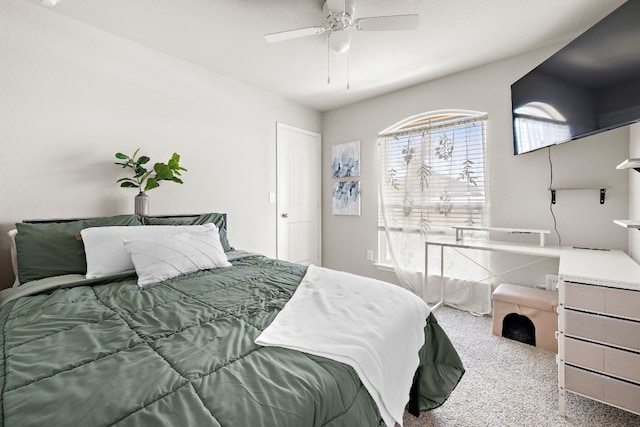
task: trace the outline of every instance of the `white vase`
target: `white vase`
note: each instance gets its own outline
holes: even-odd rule
[[[140,191],[138,195],[135,198],[135,214],[142,216],[148,216],[149,212],[149,197],[144,191]]]

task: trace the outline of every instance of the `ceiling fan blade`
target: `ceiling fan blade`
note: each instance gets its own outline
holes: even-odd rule
[[[391,16],[369,17],[361,18],[356,20],[353,25],[358,31],[393,31],[412,30],[417,27],[419,20],[419,15],[415,14],[411,14],[407,15],[395,15]]]
[[[271,43],[283,41],[298,38],[314,35],[321,34],[327,29],[319,26],[314,27],[309,27],[297,29],[274,33],[268,34],[264,36],[266,41]]]

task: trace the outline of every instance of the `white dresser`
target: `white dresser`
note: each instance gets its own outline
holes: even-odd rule
[[[640,415],[640,266],[622,251],[606,251],[571,249],[563,252],[560,258],[559,273],[558,344],[559,410],[561,415],[565,415],[565,400],[567,392],[578,394]]]

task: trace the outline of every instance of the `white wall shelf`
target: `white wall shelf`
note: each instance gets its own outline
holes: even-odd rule
[[[604,204],[605,200],[606,192],[610,187],[606,186],[601,186],[597,187],[560,187],[548,188],[549,191],[551,191],[552,201],[551,199],[552,204],[556,204],[556,192],[559,191],[572,190],[570,191],[583,190],[598,190],[600,195],[600,204]]]
[[[634,169],[640,173],[640,158],[633,158],[631,159],[627,159],[618,165],[616,169],[620,170],[625,169]],[[640,229],[640,220],[613,220],[614,223],[625,228],[630,229]]]
[[[634,158],[632,159],[628,159],[619,164],[616,168],[617,169],[635,169],[635,170],[640,172],[640,158]]]
[[[640,229],[640,220],[614,220],[613,222],[616,224],[625,228],[631,228]]]

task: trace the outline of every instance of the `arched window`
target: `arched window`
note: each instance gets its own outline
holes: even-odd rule
[[[380,149],[380,170],[379,225],[382,230],[385,224],[383,213],[386,215],[388,225],[408,233],[417,233],[425,235],[432,232],[441,232],[455,225],[483,225],[485,209],[485,179],[484,162],[487,114],[483,113],[457,110],[425,113],[408,118],[381,132],[378,141]]]
[[[472,111],[454,110],[442,110],[412,116],[381,132],[378,139],[379,151],[379,242],[378,251],[380,264],[392,266],[402,286],[422,297],[426,301],[438,301],[440,294],[431,294],[440,287],[428,286],[435,281],[431,276],[425,280],[425,240],[432,234],[453,233],[452,226],[486,226],[486,196],[485,157],[487,114]],[[429,263],[435,257],[444,270],[464,280],[458,280],[454,286],[445,286],[447,302],[471,311],[484,312],[490,309],[490,301],[486,299],[487,287],[474,279],[483,269],[486,254],[478,252],[472,257],[463,255],[473,262],[463,268],[455,261],[457,257],[447,257],[446,263],[437,253],[429,252]]]

